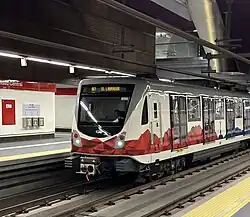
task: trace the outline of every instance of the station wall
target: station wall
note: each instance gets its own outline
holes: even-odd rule
[[[76,99],[77,89],[75,88],[57,88],[56,92],[55,103],[55,122],[56,128],[58,131],[63,130],[70,131],[72,128],[72,120],[75,108]]]
[[[55,84],[51,84],[31,82],[0,83],[0,138],[21,136],[44,135],[55,134]]]

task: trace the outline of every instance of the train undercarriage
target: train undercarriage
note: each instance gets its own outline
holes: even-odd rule
[[[248,148],[250,143],[247,141],[242,141],[244,142],[230,144],[226,146],[218,148],[210,149],[209,150],[187,155],[185,155],[178,157],[161,161],[157,160],[151,164],[141,164],[133,159],[128,157],[118,156],[111,157],[103,156],[88,156],[78,153],[74,153],[69,157],[65,159],[65,167],[73,169],[77,174],[81,174],[85,176],[88,180],[92,177],[105,175],[110,177],[116,176],[120,174],[133,173],[137,176],[136,182],[145,182],[171,174],[187,169],[191,167],[192,163],[199,161],[206,161],[224,154],[233,152]]]

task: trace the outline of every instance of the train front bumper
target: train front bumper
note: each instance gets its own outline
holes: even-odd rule
[[[100,164],[100,159],[97,157],[89,157],[77,155],[73,155],[65,159],[65,168],[69,168],[73,170],[77,173],[87,175],[94,176],[98,173],[100,173],[99,169],[98,168]]]

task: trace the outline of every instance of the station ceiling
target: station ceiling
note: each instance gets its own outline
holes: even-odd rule
[[[0,50],[16,52],[25,57],[35,56],[45,59],[59,60],[102,68],[109,70],[115,70],[138,73],[155,73],[154,63],[155,61],[155,27],[107,6],[96,0],[41,0],[37,1],[31,0],[2,0],[0,3]],[[6,78],[11,79],[34,80],[41,79],[49,81],[55,81],[62,80],[66,77],[71,77],[80,74],[79,77],[83,77],[91,73],[87,70],[79,70],[75,75],[65,74],[67,68],[44,66],[44,64],[34,64],[29,62],[26,68],[20,68],[20,61],[4,58],[0,60],[1,68],[0,79]],[[91,70],[92,75],[98,75],[101,73]],[[15,61],[13,66],[9,63]],[[15,66],[19,63],[19,68]]]
[[[227,2],[232,2],[231,24],[231,32],[230,34],[232,39],[242,39],[241,46],[242,47],[236,48],[236,52],[239,53],[249,53],[249,59],[250,57],[250,30],[249,26],[250,8],[250,1],[248,0],[217,0],[218,5],[220,9],[224,22],[225,24],[225,14],[228,10],[228,6]]]
[[[114,70],[138,73],[155,73],[154,62],[155,64],[155,27],[100,3],[96,0],[42,0],[38,1],[28,0],[24,1],[20,0],[2,0],[0,3],[0,50],[8,50],[18,52],[28,56],[33,55],[46,58],[76,62],[104,68]],[[24,68],[20,68],[20,62],[3,58],[0,62],[2,73],[0,73],[0,79],[15,79],[41,81],[49,81],[59,83],[68,79],[79,79],[89,76],[104,76],[103,72],[84,70],[78,70],[73,74],[70,75],[67,68],[36,63],[28,63],[28,67]],[[161,20],[169,24],[187,32],[192,32],[195,28],[193,22],[187,20],[149,0],[143,0],[143,5],[140,0],[116,0],[127,5],[156,19]],[[250,40],[248,28],[242,28],[247,25],[246,17],[250,12],[250,0],[234,0],[232,19],[232,29],[231,38],[242,38],[242,47],[236,50],[240,53],[250,53]],[[225,0],[217,0],[222,13],[227,10]]]
[[[161,6],[150,0],[143,0],[143,4],[142,5],[141,0],[116,0],[120,2],[125,2],[125,4],[129,6],[156,19],[161,20],[171,25],[184,31],[192,31],[195,29],[194,25],[192,21],[187,20],[173,12]]]
[[[250,0],[216,0],[218,4],[224,23],[226,25],[226,19],[225,12],[228,11],[228,6],[227,2],[232,2],[232,9],[230,27],[230,39],[241,39],[242,42],[232,43],[240,46],[236,46],[235,45],[236,49],[230,49],[234,47],[229,47],[227,48],[236,53],[241,54],[246,58],[250,58],[250,30],[248,27],[248,19],[250,12]],[[193,22],[185,19],[179,16],[168,9],[164,8],[150,0],[145,0],[144,4],[140,4],[140,0],[126,0],[126,4],[133,8],[149,15],[150,16],[163,21],[182,30],[191,33],[195,28]],[[226,61],[227,67],[227,72],[220,73],[216,73],[214,77],[246,85],[248,86],[250,83],[250,74],[249,76],[250,69],[249,65],[231,58],[226,57]],[[224,58],[227,56],[222,55],[218,58]]]

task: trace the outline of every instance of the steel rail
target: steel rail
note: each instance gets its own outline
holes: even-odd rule
[[[160,28],[166,31],[170,32],[186,39],[189,40],[193,41],[199,44],[228,55],[229,56],[248,64],[250,64],[250,60],[228,50],[218,46],[203,39],[197,37],[193,35],[179,29],[161,21],[151,17],[136,10],[118,2],[113,0],[98,0],[98,1],[103,3],[122,12],[137,18],[152,25]]]
[[[141,216],[142,217],[160,217],[166,215],[171,215],[171,211],[179,207],[182,207],[185,203],[190,202],[194,202],[196,197],[203,196],[205,196],[204,193],[208,192],[217,187],[222,187],[222,184],[227,183],[229,183],[229,180],[234,180],[236,176],[237,177],[241,177],[242,175],[247,174],[250,170],[250,163],[246,162],[244,167],[236,171],[224,176],[224,177],[218,180],[216,180],[206,185],[199,188],[192,192],[186,194],[170,202],[163,205],[156,209],[151,211],[146,214]]]
[[[4,207],[5,208],[0,208],[0,215],[8,216],[15,215],[23,213],[27,213],[29,211],[34,210],[34,209],[43,207],[50,206],[55,203],[61,201],[70,200],[70,199],[83,194],[88,194],[93,191],[98,190],[98,184],[99,184],[104,181],[108,181],[107,180],[102,178],[100,179],[92,180],[92,181],[88,183],[84,183],[83,181],[77,181],[70,183],[61,183],[51,186],[47,186],[43,188],[41,188],[27,192],[10,197],[11,200],[14,200],[15,197],[26,197],[30,195],[38,194],[39,196],[39,192],[48,191],[46,192],[51,191],[54,189],[60,189],[60,191],[52,194],[48,194],[47,196],[37,197],[34,199],[13,205]],[[2,204],[5,198],[4,199],[0,199],[0,200]]]
[[[73,208],[72,207],[68,209],[64,210],[60,213],[53,214],[50,216],[57,217],[62,217],[71,216],[82,215],[81,213],[87,212],[88,211],[92,211],[94,212],[98,210],[97,207],[108,205],[115,205],[115,202],[119,200],[125,199],[129,199],[132,195],[138,194],[142,194],[144,190],[153,189],[157,186],[161,185],[165,185],[167,181],[174,181],[177,179],[181,179],[186,177],[184,176],[191,176],[195,175],[192,173],[198,173],[202,170],[206,170],[208,168],[216,166],[216,168],[222,164],[222,166],[225,162],[230,161],[241,156],[248,155],[250,151],[248,150],[235,155],[236,156],[229,156],[221,158],[205,165],[202,165],[182,172],[175,174],[172,176],[163,178],[159,180],[136,187],[128,190],[102,197],[96,200],[88,202],[88,203],[78,205]],[[242,163],[241,162],[237,164],[237,165]]]

